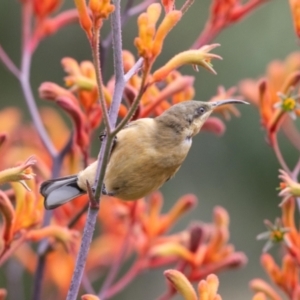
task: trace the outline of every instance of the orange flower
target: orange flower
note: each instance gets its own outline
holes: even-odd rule
[[[195,291],[192,285],[189,281],[184,274],[179,271],[175,270],[166,270],[164,273],[165,276],[175,289],[182,295],[185,300],[197,300],[197,296]]]
[[[287,227],[283,227],[281,220],[278,217],[273,224],[268,220],[265,220],[264,222],[269,231],[261,233],[257,236],[257,240],[267,239],[267,243],[265,245],[263,249],[263,252],[267,252],[274,244],[277,244],[282,242],[285,241],[286,233],[287,233],[291,230]]]
[[[112,12],[114,11],[115,7],[115,6],[110,3],[110,0],[101,0],[103,1],[95,0],[90,0],[89,2],[89,6],[93,15],[93,18],[94,16],[95,20],[100,19],[107,19]]]
[[[38,193],[36,183],[33,179],[28,184],[31,191],[26,190],[16,183],[15,182],[11,183],[14,191],[15,203],[15,207],[13,207],[8,197],[4,192],[0,191],[0,212],[2,215],[4,220],[4,224],[2,226],[2,234],[1,241],[0,245],[3,244],[3,246],[0,250],[0,259],[9,248],[11,244],[14,240],[21,239],[19,240],[24,241],[24,233],[34,228],[40,224],[43,218],[44,208],[43,210],[42,196]]]
[[[261,122],[267,131],[271,142],[272,142],[272,135],[277,132],[283,120],[287,115],[287,113],[294,111],[298,116],[300,112],[296,103],[298,96],[290,96],[291,89],[297,85],[300,79],[300,53],[294,53],[289,55],[284,62],[276,61],[271,62],[268,67],[266,77],[257,82],[253,80],[245,80],[241,82],[240,87],[242,94],[251,101],[258,106],[261,116]],[[291,106],[291,100],[293,97],[293,106]]]
[[[153,77],[153,82],[159,81],[163,79],[172,71],[182,66],[183,65],[188,64],[199,65],[210,71],[214,74],[216,73],[211,64],[210,59],[214,58],[221,59],[221,57],[215,54],[209,53],[208,52],[218,46],[220,44],[213,44],[211,45],[207,45],[197,50],[188,50],[180,53],[176,55],[168,62],[161,68],[154,72]]]
[[[15,193],[16,201],[15,213],[14,230],[15,233],[23,229],[29,229],[39,225],[42,220],[44,212],[43,197],[39,193],[37,183],[33,180],[28,183],[29,187],[31,190],[30,192],[25,190],[15,183],[11,183]]]
[[[146,13],[142,13],[138,18],[139,36],[135,38],[134,43],[138,50],[140,56],[144,58],[146,62],[146,65],[151,65],[157,57],[161,52],[164,40],[170,31],[178,22],[181,19],[182,13],[181,11],[175,10],[168,12],[156,31],[155,27],[161,12],[161,4],[155,3],[149,6]]]
[[[4,251],[8,248],[12,240],[14,235],[14,231],[13,229],[15,217],[15,212],[13,207],[10,201],[7,196],[4,192],[0,190],[0,212],[2,216],[3,221],[2,228],[2,234],[0,242],[0,257]]]
[[[197,300],[197,299],[201,300],[205,299],[210,300],[222,300],[221,296],[217,292],[219,284],[219,281],[217,276],[213,274],[208,275],[206,279],[199,282],[198,287],[198,297],[192,285],[184,274],[179,271],[175,270],[168,270],[164,272],[165,276],[178,293],[182,295],[185,300]]]
[[[37,16],[38,18],[43,19],[53,12],[58,9],[62,2],[61,0],[45,0],[41,1],[37,0],[34,0],[33,3],[34,12]]]
[[[80,24],[82,28],[86,33],[90,41],[92,38],[92,21],[88,13],[88,12],[85,0],[75,0],[75,4],[77,8],[78,11]]]
[[[151,256],[158,258],[163,257],[174,256],[179,258],[190,265],[191,269],[189,273],[188,278],[193,281],[203,278],[211,272],[218,272],[224,269],[234,267],[240,267],[246,263],[246,258],[243,253],[235,252],[232,245],[228,245],[227,243],[229,235],[228,228],[229,217],[226,211],[220,207],[216,207],[214,213],[214,224],[209,230],[204,226],[196,224],[187,232],[190,236],[190,242],[188,243],[173,239],[167,240],[162,243],[153,246],[150,252]]]
[[[81,300],[100,300],[100,298],[94,295],[88,294],[83,295],[81,296]]]
[[[200,299],[205,299],[205,298],[213,300],[222,300],[221,296],[218,294],[217,293],[219,285],[219,280],[217,276],[213,274],[211,274],[207,276],[206,280],[201,280],[198,285],[199,300]]]
[[[289,175],[288,173],[283,170],[279,170],[280,174],[279,177],[282,181],[280,185],[280,188],[281,190],[279,194],[280,197],[284,197],[280,205],[283,205],[285,202],[286,201],[292,197],[299,197],[300,195],[300,184],[292,179]]]
[[[49,226],[43,227],[39,229],[30,230],[25,237],[29,240],[33,241],[37,241],[41,240],[45,238],[50,238],[56,242],[60,243],[64,248],[66,252],[73,253],[74,255],[79,235],[78,231],[68,229],[61,226],[55,225],[51,225]]]
[[[35,175],[32,171],[31,167],[36,164],[36,160],[33,155],[24,162],[15,167],[10,168],[2,171],[0,171],[0,184],[1,184],[9,182],[18,182],[22,184],[26,189],[30,191],[30,190],[25,181],[33,179]]]
[[[186,195],[179,199],[172,208],[169,212],[164,215],[160,215],[163,202],[162,195],[158,192],[151,194],[149,201],[149,205],[148,212],[144,214],[139,216],[143,229],[145,233],[150,240],[155,237],[164,233],[176,222],[178,218],[182,216],[185,212],[189,210],[197,204],[197,198],[193,195]]]
[[[267,299],[261,295],[265,295],[272,300],[280,300],[282,299],[274,289],[269,284],[264,281],[260,279],[255,279],[250,282],[250,288],[254,290],[257,294],[255,296],[252,300],[262,300]]]
[[[264,253],[261,257],[261,263],[263,267],[273,283],[282,291],[286,294],[289,299],[297,299],[300,289],[299,265],[300,259],[300,235],[299,230],[296,226],[294,218],[295,218],[295,202],[290,199],[282,203],[282,216],[281,220],[276,221],[275,224],[267,224],[270,229],[269,235],[272,241],[279,241],[283,240],[285,241],[284,245],[285,251],[281,261],[281,265],[277,264],[270,254]],[[272,300],[280,300],[282,299],[276,291],[271,286],[261,279],[255,279],[249,285],[255,290],[253,291],[262,293]]]
[[[213,0],[211,2],[210,15],[208,20],[206,23],[205,28],[201,33],[194,44],[192,48],[196,49],[208,43],[216,37],[222,30],[236,22],[239,21],[249,14],[256,8],[260,5],[264,4],[266,0],[250,0],[246,1],[236,0]]]
[[[298,0],[289,0],[291,11],[293,19],[295,31],[298,37],[300,37],[300,4]]]
[[[7,293],[6,289],[2,288],[0,288],[0,300],[5,300],[7,295]]]

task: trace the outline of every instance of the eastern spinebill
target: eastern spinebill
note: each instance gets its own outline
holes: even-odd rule
[[[210,102],[202,102],[193,100],[182,102],[171,107],[160,115],[154,118],[143,118],[131,122],[126,126],[117,134],[115,144],[108,163],[104,179],[103,194],[107,194],[125,200],[137,200],[160,188],[163,184],[176,174],[187,155],[192,143],[192,139],[200,130],[204,123],[216,107],[227,104],[238,103],[248,104],[247,102],[233,99]],[[45,198],[45,209],[53,209],[69,201],[78,196],[87,192],[87,180],[90,186],[93,186],[95,179],[98,161],[97,160],[85,169],[75,175],[46,181],[42,183],[40,191]]]

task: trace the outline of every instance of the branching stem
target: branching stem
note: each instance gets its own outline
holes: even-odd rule
[[[102,77],[100,60],[99,53],[100,28],[98,26],[94,31],[93,38],[91,42],[91,47],[93,56],[93,60],[96,72],[97,86],[98,90],[99,100],[103,114],[105,127],[106,127],[107,133],[110,133],[111,129],[111,124],[108,115],[107,107],[105,101],[103,87],[103,82]]]

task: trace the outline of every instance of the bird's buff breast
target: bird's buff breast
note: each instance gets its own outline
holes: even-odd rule
[[[131,136],[129,135],[118,140],[116,148],[113,152],[107,168],[104,180],[106,191],[115,195],[115,196],[124,200],[135,200],[141,198],[158,189],[169,179],[174,176],[185,158],[190,147],[189,141],[172,151],[168,149],[154,147],[149,137],[146,134],[131,141]]]

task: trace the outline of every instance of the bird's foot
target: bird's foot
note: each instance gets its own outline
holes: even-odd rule
[[[106,135],[106,131],[102,132],[99,136],[99,139],[102,143],[103,141],[107,134]]]
[[[105,130],[104,132],[102,132],[99,136],[99,138],[101,142],[102,143],[107,134]],[[112,150],[111,150],[112,152],[117,142],[117,136],[114,136],[112,144]]]
[[[116,194],[113,192],[108,192],[106,189],[105,185],[103,183],[102,190],[102,194],[104,195],[113,196]]]

